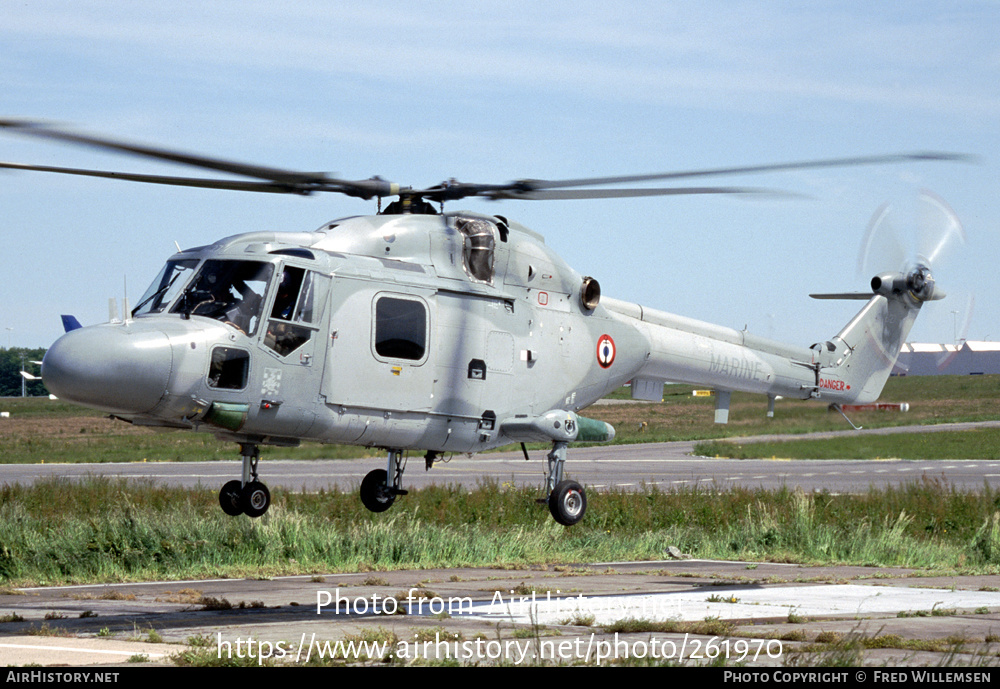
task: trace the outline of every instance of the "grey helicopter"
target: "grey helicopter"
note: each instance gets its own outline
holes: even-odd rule
[[[922,304],[943,297],[924,258],[875,276],[866,292],[812,296],[865,300],[862,309],[832,337],[810,347],[792,345],[603,296],[597,279],[577,273],[548,246],[541,235],[501,215],[444,210],[444,205],[464,199],[521,200],[620,198],[658,195],[771,193],[748,187],[594,187],[798,169],[961,159],[953,153],[912,153],[611,177],[476,184],[449,181],[425,188],[407,187],[375,177],[359,181],[217,159],[79,133],[37,121],[0,119],[4,131],[229,174],[233,179],[181,177],[7,163],[2,168],[226,190],[307,195],[327,191],[378,203],[379,213],[333,220],[310,232],[247,232],[171,255],[135,306],[114,322],[70,329],[46,351],[41,376],[52,394],[138,426],[209,432],[240,447],[242,474],[220,488],[219,502],[226,514],[260,517],[272,500],[258,472],[261,445],[294,446],[305,440],[379,448],[386,452],[386,466],[370,471],[360,483],[360,499],[371,512],[384,512],[402,495],[407,453],[423,453],[427,469],[448,454],[473,454],[510,444],[548,444],[545,501],[555,521],[568,526],[579,522],[588,507],[584,487],[564,474],[568,448],[573,442],[608,442],[615,428],[579,412],[630,381],[632,398],[659,402],[667,382],[697,384],[715,390],[715,422],[726,423],[732,391],[765,394],[773,411],[775,398],[820,399],[836,405],[877,400]]]

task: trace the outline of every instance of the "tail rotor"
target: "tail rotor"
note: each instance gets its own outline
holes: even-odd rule
[[[858,272],[865,276],[873,275],[872,288],[875,293],[904,292],[917,304],[943,299],[948,294],[947,305],[935,305],[924,312],[920,320],[920,332],[935,342],[955,344],[949,351],[955,353],[968,332],[974,305],[974,295],[961,268],[961,255],[966,245],[965,231],[955,211],[940,197],[930,191],[921,191],[908,214],[896,205],[886,204],[875,211],[858,253]],[[944,356],[938,368],[945,368],[952,357]]]

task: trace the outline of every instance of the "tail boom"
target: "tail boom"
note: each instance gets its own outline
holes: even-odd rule
[[[612,312],[631,323],[647,339],[649,355],[633,379],[633,389],[649,390],[652,383],[670,382],[703,385],[721,392],[738,391],[801,399],[823,399],[836,404],[872,402],[878,398],[893,368],[922,303],[905,295],[871,295],[858,314],[834,338],[807,348],[777,342],[739,331],[609,299],[604,302]]]

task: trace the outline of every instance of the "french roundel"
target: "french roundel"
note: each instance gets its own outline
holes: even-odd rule
[[[615,358],[616,350],[614,341],[610,336],[605,334],[600,337],[597,344],[597,359],[600,366],[605,369],[611,366]]]

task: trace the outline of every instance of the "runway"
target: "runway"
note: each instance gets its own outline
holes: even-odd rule
[[[571,447],[566,464],[567,475],[591,489],[634,489],[652,484],[663,489],[700,486],[720,488],[737,487],[774,489],[782,487],[848,493],[930,479],[961,489],[979,490],[985,485],[1000,487],[1000,460],[783,460],[739,460],[691,456],[694,441],[631,445]],[[28,484],[43,478],[60,477],[72,479],[95,476],[151,480],[171,486],[217,488],[240,475],[240,463],[234,452],[233,461],[77,464],[0,465],[0,483]],[[460,484],[471,488],[484,479],[530,486],[544,486],[545,451],[533,451],[528,462],[520,451],[455,456],[426,472],[422,455],[411,456],[404,478],[404,488],[417,489],[433,484]],[[369,470],[385,466],[384,460],[370,458],[349,460],[297,460],[263,459],[259,465],[260,477],[267,485],[295,491],[354,490]],[[889,434],[997,427],[1000,422],[914,426],[789,436],[735,438],[730,440],[743,443],[775,438],[822,438],[834,435]]]

